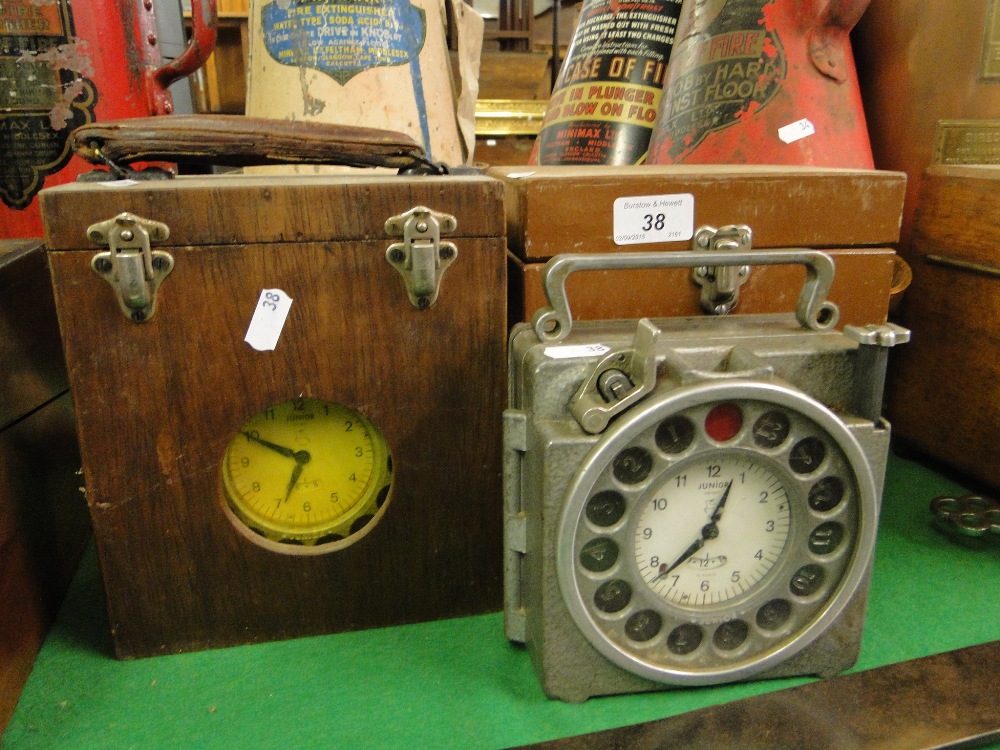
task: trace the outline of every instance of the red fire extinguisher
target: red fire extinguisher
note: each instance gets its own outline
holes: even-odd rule
[[[873,168],[873,161],[849,35],[871,0],[694,0],[683,7],[665,86],[665,94],[651,140],[649,164],[698,163],[796,164],[831,167]]]
[[[69,182],[92,167],[71,154],[69,135],[76,127],[93,122],[172,113],[173,105],[167,86],[201,66],[214,49],[217,23],[216,0],[192,0],[192,36],[184,53],[165,63],[160,50],[153,0],[3,0],[0,4],[0,192],[0,239],[37,237],[43,233],[36,195],[46,185]]]

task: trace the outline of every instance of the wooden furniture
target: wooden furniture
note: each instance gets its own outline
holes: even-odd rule
[[[84,475],[117,655],[133,657],[373,627],[497,610],[501,602],[500,436],[505,389],[505,255],[501,185],[486,177],[266,176],[184,178],[130,185],[68,185],[42,194],[46,241],[80,431]],[[276,550],[233,520],[223,489],[223,452],[254,414],[301,396],[325,399],[359,411],[382,433],[391,454],[393,481],[385,513],[365,537],[342,549]],[[88,227],[126,211],[169,227],[169,241],[154,243],[153,252],[170,253],[175,266],[159,287],[155,309],[140,324],[123,313],[112,287],[91,270],[94,255],[108,249],[90,244]],[[440,219],[441,240],[455,250],[436,299],[411,302],[404,276],[394,266],[397,253],[418,253],[385,222],[421,206],[454,218],[457,228]],[[244,341],[263,291],[278,289],[293,299],[274,351],[257,351]],[[406,232],[430,232],[419,217]]]
[[[527,320],[545,302],[540,281],[545,261],[558,253],[623,252],[690,249],[692,228],[745,224],[752,229],[752,248],[806,247],[826,250],[834,257],[838,272],[829,298],[840,307],[840,325],[880,323],[887,319],[895,255],[891,245],[897,238],[906,178],[901,173],[788,167],[700,166],[665,167],[535,167],[530,170],[511,166],[490,170],[505,183],[508,242],[511,250],[510,301],[512,321]],[[575,316],[585,320],[702,314],[700,288],[686,269],[661,269],[637,271],[593,271],[571,275],[566,286]],[[694,215],[683,240],[643,244],[616,244],[615,202],[620,199],[666,196],[690,196]],[[804,271],[787,265],[751,270],[733,312],[786,312],[793,309]]]
[[[901,320],[913,330],[913,340],[894,358],[889,394],[889,415],[896,435],[921,450],[995,488],[1000,488],[995,439],[1000,426],[1000,263],[996,252],[1000,239],[1000,166],[932,166],[924,172],[915,213],[911,258],[913,281],[902,302]]]
[[[85,504],[79,493],[79,458],[49,276],[39,241],[0,241],[0,381],[0,733],[8,721],[79,560],[89,534]]]

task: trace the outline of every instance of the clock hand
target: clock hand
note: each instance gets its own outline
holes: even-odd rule
[[[304,469],[305,464],[309,462],[311,457],[308,451],[302,450],[292,454],[296,462],[296,464],[286,488],[286,494],[283,502],[287,502]]]
[[[720,520],[733,484],[733,480],[729,481],[722,496],[716,505],[710,518],[714,524]]]
[[[286,494],[283,502],[287,502],[304,468],[304,464],[297,462],[290,479],[286,489]]]
[[[248,439],[261,445],[286,457],[292,458],[296,458],[296,452],[289,448],[281,446],[263,439],[251,432],[243,432],[242,434]]]
[[[652,580],[654,582],[667,575],[690,558],[702,548],[705,542],[704,529],[703,530],[703,537],[698,539],[687,548],[670,566],[661,565],[661,572]]]
[[[710,518],[710,523],[702,527],[701,537],[694,542],[669,566],[662,566],[659,574],[654,578],[654,582],[660,578],[667,575],[673,570],[688,560],[704,546],[706,540],[716,538],[719,534],[717,523],[720,520],[734,480],[730,480],[722,496],[716,505]]]

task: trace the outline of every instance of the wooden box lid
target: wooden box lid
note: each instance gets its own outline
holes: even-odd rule
[[[448,238],[503,236],[502,185],[486,176],[400,176],[367,172],[360,175],[225,175],[189,177],[143,182],[73,183],[43,190],[40,197],[46,245],[51,250],[92,249],[86,238],[86,227],[126,211],[167,224],[170,229],[169,244],[192,246],[237,244],[380,239],[386,237],[385,220],[420,205],[458,217],[458,227]]]
[[[871,170],[727,165],[682,165],[678,166],[591,167],[575,166],[523,167],[494,167],[487,172],[504,183],[508,241],[511,251],[525,260],[542,260],[564,252],[622,252],[655,249],[680,250],[690,247],[690,241],[625,246],[615,244],[613,207],[616,199],[656,195],[691,194],[694,198],[694,226],[744,224],[752,227],[754,247],[857,247],[887,245],[898,241],[906,181],[904,173]]]

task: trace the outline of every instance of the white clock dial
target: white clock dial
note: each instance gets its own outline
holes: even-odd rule
[[[814,400],[783,385],[719,381],[676,390],[640,405],[613,424],[590,452],[567,491],[557,542],[557,571],[563,599],[575,623],[596,650],[625,669],[654,680],[684,684],[705,684],[742,679],[788,659],[814,641],[848,605],[867,569],[873,550],[877,512],[874,482],[859,443],[836,415]]]
[[[737,452],[718,454],[684,464],[659,481],[640,511],[634,532],[636,564],[642,579],[660,597],[680,607],[710,607],[744,596],[766,577],[782,554],[789,536],[790,506],[783,480],[773,468],[753,454]]]

